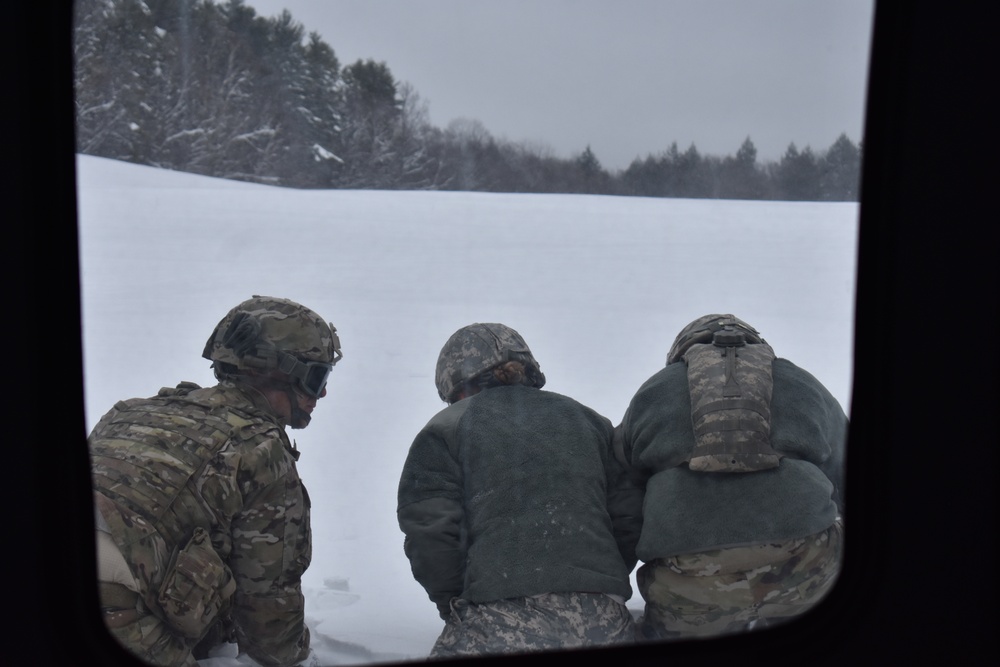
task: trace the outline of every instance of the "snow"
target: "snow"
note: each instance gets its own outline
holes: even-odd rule
[[[340,163],[344,162],[341,158],[323,147],[319,144],[313,144],[312,149],[314,154],[314,158],[316,161],[332,159]],[[317,122],[321,119],[314,118]]]
[[[290,432],[302,454],[298,468],[312,498],[313,561],[303,580],[315,665],[357,664],[425,658],[443,625],[434,607],[411,577],[395,515],[396,486],[408,446],[420,428],[441,408],[432,377],[438,351],[451,333],[470,322],[505,322],[524,335],[548,379],[545,389],[572,396],[618,423],[635,389],[661,367],[675,334],[692,319],[711,312],[731,312],[755,326],[780,355],[811,371],[849,409],[858,208],[857,204],[632,198],[606,196],[374,191],[302,191],[197,176],[79,155],[78,168],[86,414],[89,429],[118,399],[148,395],[186,379],[207,386],[215,382],[201,351],[214,326],[231,307],[254,294],[288,297],[308,306],[336,324],[345,352],[308,429]],[[205,667],[245,667],[253,662],[226,646],[222,654],[200,662]],[[637,593],[628,605],[642,609]]]

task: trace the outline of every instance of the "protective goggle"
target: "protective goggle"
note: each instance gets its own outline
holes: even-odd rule
[[[319,398],[324,390],[333,367],[333,364],[315,361],[303,361],[285,353],[281,353],[278,368],[293,378],[297,387],[312,398]]]

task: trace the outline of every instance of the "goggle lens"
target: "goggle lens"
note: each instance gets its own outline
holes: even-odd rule
[[[300,384],[303,390],[312,397],[318,398],[322,393],[327,383],[328,378],[332,369],[332,365],[320,362],[304,362],[306,369],[304,377],[300,379]]]

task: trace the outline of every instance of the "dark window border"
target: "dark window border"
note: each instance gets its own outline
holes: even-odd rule
[[[921,0],[902,3],[877,2],[867,105],[859,241],[854,379],[848,459],[846,553],[842,580],[823,604],[805,618],[774,630],[710,641],[594,651],[595,657],[637,666],[686,659],[772,663],[790,658],[818,665],[915,657],[939,647],[960,660],[985,644],[997,597],[992,540],[996,525],[996,431],[989,426],[997,407],[998,355],[994,341],[998,282],[988,226],[996,216],[986,169],[995,119],[987,119],[992,36],[986,14]],[[2,126],[6,133],[3,171],[8,304],[4,324],[7,354],[16,361],[7,374],[6,421],[15,427],[5,446],[6,576],[16,584],[5,600],[16,620],[7,648],[25,664],[133,664],[104,632],[97,615],[83,392],[74,170],[70,2],[16,3],[4,27]],[[541,663],[550,656],[525,656],[516,664]],[[475,664],[512,661],[488,657]]]

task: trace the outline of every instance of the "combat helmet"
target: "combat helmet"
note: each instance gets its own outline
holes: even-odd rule
[[[537,388],[544,386],[545,378],[525,341],[517,331],[503,324],[495,323],[475,323],[461,328],[450,337],[441,350],[437,363],[435,378],[439,396],[445,402],[452,403],[457,391],[463,384],[474,380],[486,372],[509,361],[518,361],[525,365],[527,384]]]
[[[696,319],[683,328],[675,339],[668,353],[666,361],[667,365],[680,361],[685,353],[695,344],[712,343],[715,332],[730,329],[743,334],[746,343],[751,344],[767,343],[756,330],[748,324],[731,314],[709,314]]]
[[[231,309],[217,325],[206,343],[202,357],[211,360],[217,378],[223,379],[238,375],[249,368],[262,373],[278,370],[290,376],[295,387],[314,398],[321,395],[332,367],[342,358],[339,338],[333,325],[324,321],[318,314],[302,305],[287,299],[255,295]]]

